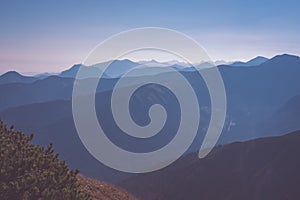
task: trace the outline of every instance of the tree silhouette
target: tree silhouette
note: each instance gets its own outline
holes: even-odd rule
[[[67,166],[66,162],[58,159],[58,154],[54,154],[53,144],[51,144],[46,148],[36,145],[30,144],[30,142],[33,138],[33,135],[27,136],[23,132],[15,131],[12,126],[9,130],[4,123],[0,120],[0,200],[11,199],[80,199],[90,199],[87,195],[79,191],[79,186],[76,177],[79,171],[77,170],[70,170]]]

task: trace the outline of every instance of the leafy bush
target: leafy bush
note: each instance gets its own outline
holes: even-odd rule
[[[88,199],[88,196],[80,192],[79,189],[76,176],[77,176],[78,172],[77,170],[70,170],[67,166],[65,162],[58,159],[58,154],[54,155],[54,151],[51,143],[47,149],[37,145],[29,144],[33,137],[33,135],[27,137],[24,133],[13,130],[12,126],[9,130],[0,119],[0,200],[9,199],[58,199],[56,200],[64,199]]]

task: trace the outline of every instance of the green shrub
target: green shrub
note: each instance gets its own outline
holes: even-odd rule
[[[54,155],[54,151],[51,143],[47,149],[37,145],[29,144],[33,137],[33,135],[28,137],[24,133],[13,130],[12,126],[9,130],[4,124],[0,119],[0,200],[11,199],[15,200],[24,199],[53,199],[57,200],[64,199],[88,199],[87,195],[80,193],[76,177],[79,171],[75,170],[70,170],[67,166],[65,162],[58,159],[58,154]]]

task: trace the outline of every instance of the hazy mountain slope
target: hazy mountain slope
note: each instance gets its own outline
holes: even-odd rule
[[[300,94],[300,81],[299,77],[300,71],[300,60],[298,56],[285,55],[281,55],[273,58],[257,67],[249,67],[245,68],[237,67],[220,66],[219,68],[223,77],[226,89],[227,98],[228,120],[232,124],[227,139],[223,142],[227,143],[236,139],[242,140],[252,138],[260,137],[265,132],[257,130],[257,125],[276,111],[291,98]]]
[[[300,161],[299,157],[300,149],[300,132],[295,132],[284,136],[258,139],[240,143],[234,143],[214,149],[206,158],[199,160],[196,154],[191,154],[182,158],[172,165],[162,170],[147,174],[131,177],[119,185],[136,195],[139,198],[143,200],[157,199],[170,200],[194,199],[213,200],[225,199],[230,200],[238,200],[242,199],[247,200],[263,200],[267,199],[278,200],[286,199],[291,200],[297,200],[300,195],[298,184],[300,180]]]
[[[36,81],[33,83],[23,84],[25,83],[15,83],[0,85],[0,92],[6,95],[1,95],[0,102],[0,111],[11,107],[17,107],[23,105],[52,101],[57,100],[62,100],[71,99],[74,81],[74,78],[64,78],[56,76],[51,76],[44,79]],[[101,83],[101,87],[97,90],[98,92],[108,90],[112,88],[116,81],[116,79],[102,79]],[[90,81],[93,81],[93,79],[84,79],[83,82],[88,85]],[[82,94],[90,94],[91,92],[88,87]]]
[[[74,65],[70,68],[61,72],[58,76],[68,78],[75,78],[80,68],[82,68],[85,73],[85,75],[89,77],[92,76],[93,76],[93,72],[96,73],[98,73],[98,69],[90,67],[90,68],[87,67],[83,65],[79,64],[76,64]]]
[[[72,90],[73,86],[73,79],[65,78],[61,78],[54,76],[52,76],[45,79],[36,81],[33,83],[28,84],[20,83],[14,83],[10,84],[0,85],[0,89],[1,93],[6,95],[1,95],[0,102],[0,110],[10,107],[41,102],[49,101],[57,99],[68,99],[71,95]]]
[[[290,99],[275,112],[273,113],[266,119],[259,124],[258,129],[263,131],[267,134],[265,135],[270,135],[279,134],[283,132],[291,132],[297,130],[299,130],[300,126],[300,95],[293,97]]]

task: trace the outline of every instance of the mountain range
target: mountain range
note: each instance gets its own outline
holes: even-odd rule
[[[221,136],[218,143],[222,145],[238,141],[245,141],[256,138],[282,135],[300,129],[298,108],[300,104],[300,57],[285,54],[276,56],[261,63],[250,61],[256,65],[250,66],[241,66],[221,65],[217,66],[223,78],[227,95],[227,111],[226,122]],[[78,70],[81,65],[76,65],[71,68],[56,75],[41,78],[31,77],[14,78],[20,76],[12,72],[13,78],[7,79],[10,73],[1,76],[0,80],[4,80],[0,85],[1,98],[0,103],[0,117],[7,124],[14,124],[16,128],[28,133],[35,133],[34,143],[44,145],[53,142],[56,150],[60,153],[60,157],[68,161],[71,167],[80,169],[83,174],[92,177],[105,181],[116,183],[133,175],[118,172],[101,164],[90,155],[82,144],[77,134],[73,120],[71,99],[74,79]],[[177,130],[180,118],[180,107],[173,93],[167,89],[155,84],[146,85],[142,87],[132,95],[130,110],[133,120],[137,123],[142,125],[148,123],[148,107],[154,104],[160,104],[164,106],[168,115],[166,125],[159,134],[152,138],[143,141],[129,137],[119,129],[113,119],[110,107],[110,99],[113,88],[121,75],[140,64],[127,60],[115,61],[115,67],[106,72],[97,88],[96,101],[96,111],[100,121],[111,140],[125,149],[138,152],[145,152],[161,148],[172,139]],[[186,154],[197,151],[201,144],[209,123],[211,114],[209,93],[204,81],[195,69],[171,65],[172,69],[177,69],[189,82],[193,88],[200,103],[201,119],[197,136]],[[173,83],[173,72],[159,72],[163,67],[143,67],[137,76],[127,78],[130,84],[123,87],[132,87],[137,79],[144,80],[143,70],[159,71],[151,76],[155,76],[157,80]],[[87,67],[83,66],[86,77],[80,80],[84,85],[96,78],[94,73],[99,73],[97,66]],[[92,93],[87,89],[83,95]],[[264,61],[259,57],[253,60]],[[124,66],[118,71],[118,66]],[[209,70],[208,67],[201,70]]]
[[[11,72],[8,72],[0,76],[0,86],[1,84],[18,83],[32,83],[39,79],[35,77],[25,76],[22,75],[17,72],[13,71],[9,71]]]
[[[80,67],[83,75],[82,75],[81,79],[88,78],[98,78],[97,74],[104,72],[104,66],[109,65],[108,69],[103,73],[103,78],[119,78],[123,75],[128,71],[138,66],[140,71],[152,69],[154,75],[163,72],[163,68],[171,67],[180,71],[189,71],[192,66],[187,63],[175,61],[164,62],[160,62],[155,60],[134,62],[127,59],[124,60],[119,60],[109,61],[88,66],[81,64],[76,64],[71,67],[70,68],[58,73],[46,73],[37,74],[33,76],[25,76],[15,71],[10,71],[5,73],[0,76],[0,84],[15,83],[31,83],[35,81],[40,79],[44,79],[51,76],[56,76],[66,78],[75,78]],[[216,66],[220,65],[239,66],[255,66],[259,65],[268,60],[266,57],[258,56],[246,62],[236,61],[238,62],[228,62],[224,61],[208,62],[204,62],[195,65],[200,68],[204,68]],[[141,72],[136,75],[143,75],[143,73]]]

